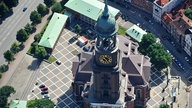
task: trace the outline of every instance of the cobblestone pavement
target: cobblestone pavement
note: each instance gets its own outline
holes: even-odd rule
[[[55,63],[50,64],[46,63],[43,64],[43,68],[41,69],[40,70],[40,74],[37,79],[37,82],[40,84],[45,84],[46,87],[48,87],[48,95],[52,101],[53,100],[55,102],[58,108],[75,108],[79,106],[75,103],[75,102],[72,95],[71,83],[73,79],[73,76],[71,70],[72,64],[72,60],[80,51],[81,53],[81,49],[80,47],[76,45],[76,41],[74,42],[72,42],[70,41],[75,34],[72,32],[66,29],[64,29],[54,50],[52,54],[57,60],[61,61],[61,65],[59,65]],[[34,85],[34,92],[33,92],[29,94],[28,99],[42,98],[41,91],[38,87],[40,85]]]
[[[147,105],[148,108],[159,108],[160,104],[167,103],[174,108],[178,107],[183,108],[189,108],[187,107],[188,101],[188,94],[185,89],[186,88],[186,84],[182,81],[180,76],[176,76],[178,75],[174,72],[177,71],[173,68],[171,71],[171,74],[168,75],[168,78],[165,74],[165,73],[160,72],[154,69],[152,69],[152,74],[151,78],[152,80],[150,84],[151,84],[151,95],[150,93],[151,98],[148,100]],[[176,98],[175,102],[173,102],[173,97],[175,94]]]

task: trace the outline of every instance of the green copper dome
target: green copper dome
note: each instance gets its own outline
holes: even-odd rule
[[[116,21],[114,17],[114,16],[111,15],[108,11],[107,0],[105,0],[105,7],[103,12],[99,17],[95,26],[95,29],[97,33],[103,35],[107,35],[111,34],[116,33],[117,28]]]

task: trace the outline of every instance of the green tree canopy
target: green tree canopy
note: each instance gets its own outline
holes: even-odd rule
[[[54,108],[54,104],[51,100],[47,99],[36,99],[34,100],[29,100],[27,103],[27,107],[30,108]]]
[[[52,8],[52,11],[55,12],[60,13],[62,11],[62,7],[60,3],[59,4],[58,2],[54,4]]]
[[[39,47],[39,51],[40,51],[38,55],[38,57],[44,59],[47,55],[47,53],[44,47]]]
[[[14,54],[9,50],[8,50],[4,52],[4,57],[6,60],[7,62],[8,60],[8,64],[12,61],[14,60]]]
[[[17,41],[21,42],[22,44],[28,39],[28,35],[26,31],[23,29],[22,29],[18,31],[16,37]]]
[[[156,43],[156,37],[153,35],[155,34],[149,33],[145,34],[144,33],[142,40],[139,44],[139,50],[142,54],[147,55],[147,51],[146,51],[148,47],[154,43]]]
[[[170,107],[166,102],[165,104],[161,104],[160,107],[161,108],[170,108]]]
[[[4,87],[0,88],[0,96],[4,96],[9,97],[10,95],[11,94],[16,92],[12,86],[2,86]]]
[[[171,65],[173,57],[172,59],[172,56],[166,51],[165,51],[162,45],[158,43],[156,43],[151,45],[150,45],[148,49],[148,53],[149,51],[148,55],[151,59],[150,60],[153,65],[159,70],[161,70],[165,68],[166,68]]]
[[[42,35],[39,33],[35,35],[34,38],[35,42],[39,42],[41,39]]]
[[[7,103],[8,100],[6,96],[0,96],[0,108],[6,108],[4,107],[8,104]]]
[[[20,49],[19,44],[18,42],[14,42],[11,46],[11,50],[13,53],[17,53]]]
[[[2,86],[4,87],[0,88],[0,108],[5,108],[5,107],[7,104],[8,99],[7,98],[11,95],[9,94],[15,93],[15,91],[13,87],[11,86]]]
[[[32,11],[30,15],[30,19],[32,22],[32,24],[37,24],[41,22],[41,13],[40,15],[37,11],[33,10],[35,11]]]
[[[61,0],[61,2],[60,2],[62,7],[64,8],[64,5],[70,0]]]
[[[19,2],[17,1],[19,0],[3,0],[6,5],[10,8],[17,6]]]
[[[48,12],[48,8],[43,5],[44,4],[39,4],[37,7],[38,14],[39,12],[41,15],[42,16],[46,15]]]
[[[6,6],[4,2],[0,2],[0,16],[2,16],[9,11],[8,7]]]
[[[30,24],[28,22],[24,28],[28,35],[32,33],[33,33],[34,27]]]
[[[190,9],[186,9],[184,13],[186,16],[192,20],[192,10]]]
[[[44,4],[45,3],[47,7],[50,7],[57,1],[53,0],[44,0]]]
[[[35,56],[35,53],[38,48],[38,42],[34,42],[33,44],[32,42],[30,53],[34,54]],[[36,56],[37,56],[37,55],[36,54]]]

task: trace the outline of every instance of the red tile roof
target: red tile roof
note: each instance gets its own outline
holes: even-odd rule
[[[163,6],[171,0],[158,0],[156,1],[158,5]]]
[[[172,18],[172,14],[164,13],[162,16],[163,20],[168,23],[170,24],[173,20]]]

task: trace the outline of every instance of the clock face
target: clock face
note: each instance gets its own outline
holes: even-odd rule
[[[112,57],[109,55],[100,55],[99,60],[101,63],[106,64],[110,64],[112,61]]]

